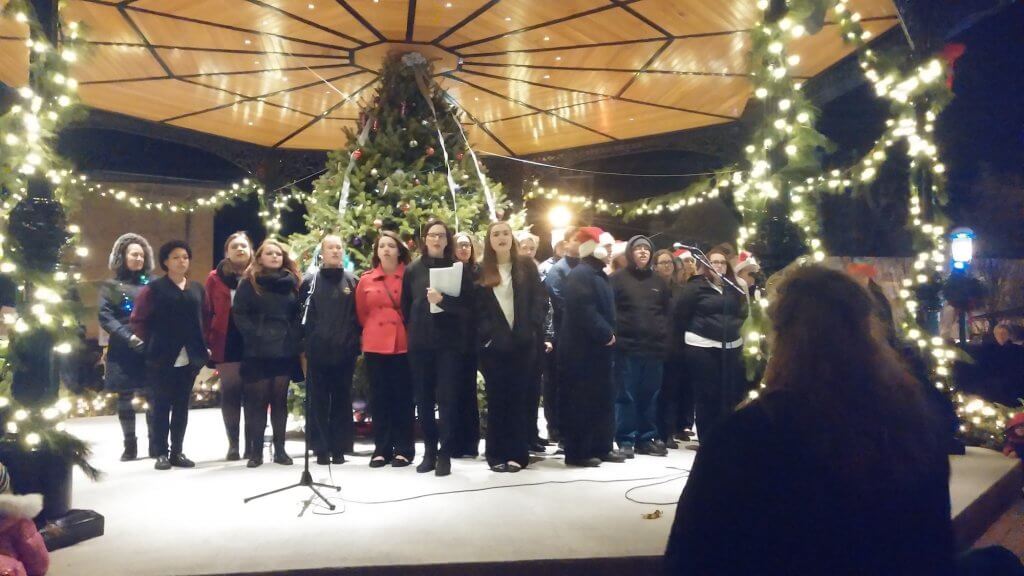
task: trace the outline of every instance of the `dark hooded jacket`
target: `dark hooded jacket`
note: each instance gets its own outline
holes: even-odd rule
[[[616,315],[616,331],[617,349],[629,355],[653,357],[662,357],[666,354],[669,337],[669,322],[671,311],[671,290],[665,281],[652,270],[650,261],[644,268],[639,267],[632,253],[637,241],[651,242],[643,236],[633,236],[626,245],[627,267],[614,273],[610,279],[614,294]]]

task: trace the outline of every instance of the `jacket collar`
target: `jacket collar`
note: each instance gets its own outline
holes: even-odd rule
[[[379,265],[368,273],[372,280],[373,279],[383,278],[389,276],[381,269],[383,268]],[[404,272],[405,264],[400,262],[397,268],[391,275],[397,278],[401,278]]]

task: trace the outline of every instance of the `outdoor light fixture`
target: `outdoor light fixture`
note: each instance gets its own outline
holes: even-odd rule
[[[571,224],[573,215],[570,209],[564,205],[560,204],[551,208],[548,213],[548,220],[552,228],[566,228]]]
[[[970,264],[973,258],[974,247],[973,244],[975,236],[973,229],[962,227],[953,230],[951,234],[951,256],[953,269],[957,271],[965,271]]]

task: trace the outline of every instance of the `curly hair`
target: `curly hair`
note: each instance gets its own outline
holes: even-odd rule
[[[128,247],[132,244],[136,244],[142,247],[144,254],[144,263],[141,272],[147,274],[151,273],[154,267],[154,257],[152,247],[145,238],[138,234],[134,233],[125,233],[116,239],[112,247],[108,260],[108,266],[111,271],[115,272],[116,277],[121,278],[125,278],[131,274],[126,265],[126,255]]]

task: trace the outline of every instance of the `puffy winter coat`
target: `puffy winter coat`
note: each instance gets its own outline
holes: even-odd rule
[[[42,498],[39,494],[23,495],[0,494],[0,575],[25,576],[42,576],[47,572],[49,565],[49,556],[43,539],[32,520],[42,510]]]
[[[298,356],[301,346],[301,333],[299,325],[300,304],[296,289],[298,281],[289,273],[273,273],[257,277],[262,294],[257,293],[248,279],[243,279],[239,284],[232,309],[233,318],[243,338],[245,359],[282,359]]]
[[[135,301],[144,286],[139,276],[121,279],[109,279],[102,284],[99,291],[98,316],[100,327],[109,334],[105,368],[105,388],[113,392],[127,392],[145,387],[145,360],[142,348],[133,349],[129,339],[134,335],[130,322],[130,317],[135,305]]]
[[[676,304],[674,315],[680,335],[690,332],[716,342],[733,342],[741,337],[741,328],[748,314],[747,297],[726,284],[721,292],[715,288],[705,276],[697,275],[690,278],[684,287]]]
[[[629,241],[626,248],[627,267],[616,272],[609,279],[614,292],[617,349],[629,355],[651,357],[665,357],[669,336],[668,325],[671,313],[671,292],[666,282],[650,268],[650,263],[641,269],[635,261],[632,252],[634,244],[643,236],[636,236]]]

